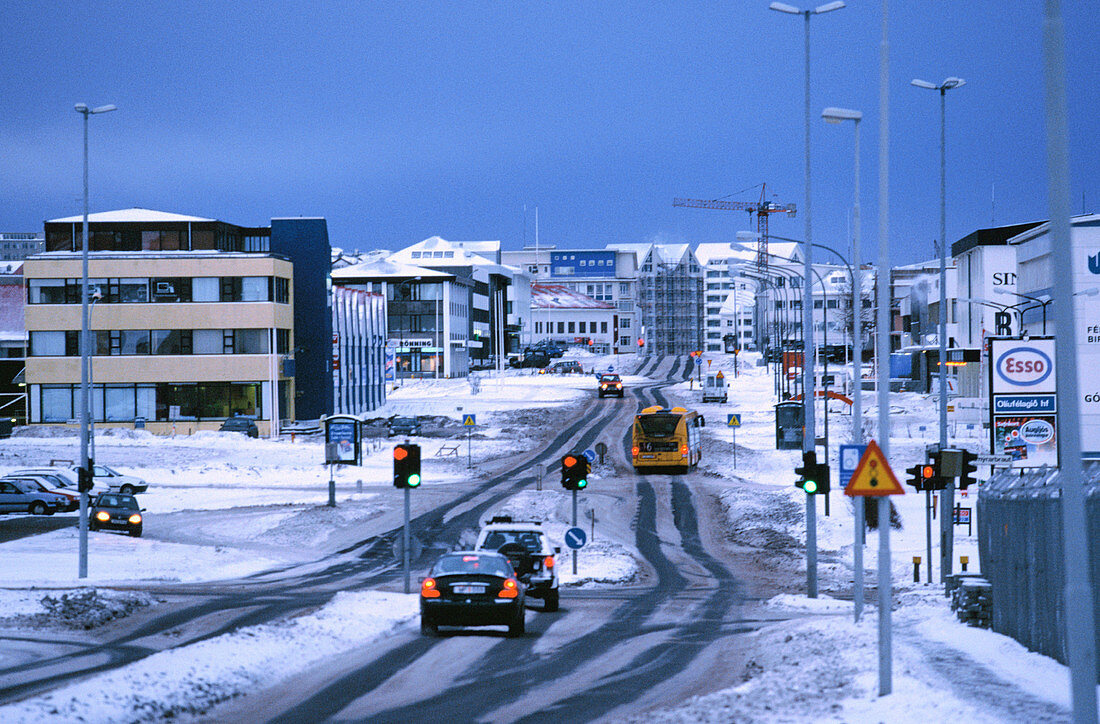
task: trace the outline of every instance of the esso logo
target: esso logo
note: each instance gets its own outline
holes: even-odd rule
[[[1030,347],[1018,347],[1006,351],[997,359],[996,372],[1006,382],[1015,386],[1033,386],[1041,383],[1049,377],[1054,367],[1049,356],[1037,349]]]
[[[1048,442],[1052,440],[1054,436],[1054,428],[1052,424],[1044,420],[1036,420],[1028,421],[1019,428],[1019,437],[1025,442],[1032,445],[1040,445]]]

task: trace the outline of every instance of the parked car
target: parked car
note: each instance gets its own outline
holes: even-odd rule
[[[408,436],[421,434],[421,426],[419,420],[414,417],[396,417],[390,420],[388,427],[388,436],[391,437],[401,435]]]
[[[511,363],[513,367],[520,368],[546,368],[550,363],[551,355],[542,350],[533,350],[526,353],[521,360],[515,360]]]
[[[60,467],[43,467],[18,470],[8,476],[10,477],[26,475],[49,476],[49,483],[45,486],[54,492],[75,494],[79,495],[78,481],[76,472],[68,468]],[[109,492],[109,486],[102,480],[93,480],[93,488],[88,494],[93,497],[104,492]]]
[[[106,484],[110,491],[115,491],[127,494],[131,494],[145,492],[148,488],[148,483],[141,479],[134,476],[124,475],[104,465],[93,465],[94,482],[101,482]],[[72,471],[78,470],[80,466],[73,466]]]
[[[93,531],[102,529],[121,530],[134,537],[141,537],[143,529],[143,518],[141,514],[145,510],[140,508],[136,500],[132,495],[116,493],[105,493],[96,497],[91,506],[89,518],[89,529]]]
[[[573,360],[568,361],[560,361],[554,362],[544,371],[550,373],[573,374],[583,374],[583,369],[579,362]]]
[[[226,419],[220,426],[219,431],[238,432],[246,435],[251,438],[258,438],[259,434],[258,428],[255,423],[254,419],[246,416],[235,416]]]
[[[64,496],[44,491],[37,485],[30,480],[18,478],[0,479],[0,513],[30,513],[36,515],[51,515],[59,510],[66,510],[70,504],[70,500]]]
[[[67,512],[79,509],[80,496],[76,486],[69,487],[61,484],[61,480],[57,476],[25,473],[15,473],[4,476],[4,480],[22,481],[28,483],[30,488],[57,495],[65,499],[66,504],[59,504],[57,510]]]

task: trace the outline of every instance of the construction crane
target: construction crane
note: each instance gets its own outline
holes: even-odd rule
[[[673,207],[681,207],[744,211],[757,216],[757,231],[759,235],[756,264],[757,268],[762,271],[768,267],[768,219],[771,214],[784,213],[793,218],[797,212],[795,204],[782,205],[765,199],[765,184],[761,184],[761,196],[758,202],[736,201],[725,199],[706,200],[686,198],[674,198]]]

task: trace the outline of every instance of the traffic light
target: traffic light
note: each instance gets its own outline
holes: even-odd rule
[[[909,477],[906,484],[913,486],[916,491],[922,491],[924,479],[923,476],[923,471],[926,466],[919,464],[910,467],[905,470]]]
[[[803,452],[803,466],[795,468],[795,474],[800,477],[795,483],[796,487],[802,488],[808,494],[813,494],[817,492],[818,488],[817,478],[819,473],[819,468],[816,457],[816,451],[811,450]]]
[[[419,444],[405,444],[396,445],[393,452],[394,460],[394,486],[398,488],[418,488],[421,482],[421,453]]]
[[[970,484],[976,482],[972,475],[976,470],[976,466],[974,462],[977,456],[977,454],[964,448],[962,452],[961,469],[957,487],[961,490],[966,490]]]
[[[934,457],[932,463],[927,463],[921,466],[921,491],[933,491],[945,489],[946,484],[943,478],[938,474],[938,458]]]
[[[90,492],[93,490],[94,480],[92,472],[92,462],[90,459],[87,468],[82,467],[77,469],[78,487],[78,493]]]
[[[817,464],[813,479],[816,483],[817,487],[815,493],[827,495],[830,491],[830,469],[827,460]]]
[[[567,455],[562,457],[562,486],[568,490],[584,490],[587,486],[587,477],[590,471],[590,465],[587,459],[582,455]]]

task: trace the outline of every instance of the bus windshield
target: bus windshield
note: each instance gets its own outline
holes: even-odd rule
[[[675,414],[659,414],[639,415],[637,419],[645,436],[652,438],[665,438],[673,436],[681,419],[681,415]]]

